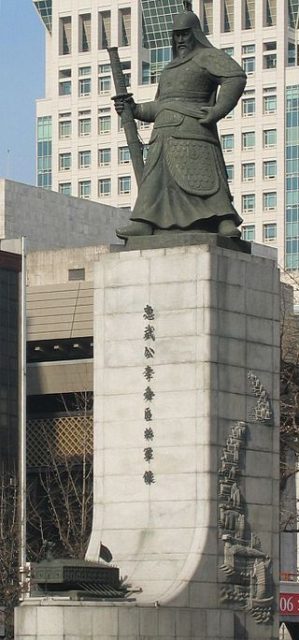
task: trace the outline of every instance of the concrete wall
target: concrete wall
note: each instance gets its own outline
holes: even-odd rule
[[[33,395],[54,394],[58,394],[87,391],[93,389],[93,365],[92,360],[83,360],[33,363],[28,365],[27,372],[27,392],[28,396]]]
[[[57,340],[93,336],[93,298],[94,294],[93,279],[94,264],[108,251],[108,247],[103,245],[84,247],[29,252],[27,259],[27,340],[32,341]],[[93,377],[92,362],[88,360],[63,361],[63,354],[60,362],[41,362],[28,365],[27,375],[27,391],[29,395],[76,392],[93,388]],[[69,269],[85,269],[85,280],[69,281]]]
[[[66,247],[79,247],[101,243],[107,244],[120,242],[115,235],[115,227],[127,223],[128,213],[123,210],[77,198],[69,197],[50,191],[7,180],[0,179],[0,237],[8,239],[24,236],[27,238],[27,250],[32,251]]]

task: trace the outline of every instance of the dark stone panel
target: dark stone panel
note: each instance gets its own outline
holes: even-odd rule
[[[19,292],[18,280],[19,278],[18,274],[20,262],[18,256],[0,251],[0,444],[0,462],[4,460],[11,460],[17,457],[18,429],[18,298]]]

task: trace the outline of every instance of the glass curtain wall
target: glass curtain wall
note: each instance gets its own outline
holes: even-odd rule
[[[52,0],[33,0],[34,4],[42,19],[46,27],[51,34],[52,28]]]
[[[47,189],[51,189],[52,185],[52,120],[51,116],[47,116],[38,118],[37,125],[37,186]]]
[[[285,231],[286,243],[285,251],[286,269],[293,270],[299,268],[299,85],[295,85],[287,88],[286,105],[286,183],[286,227]]]
[[[172,47],[171,38],[171,30],[174,15],[184,10],[184,4],[183,0],[156,0],[154,3],[153,0],[140,0],[141,4],[143,20],[143,41],[146,48],[150,49],[149,56],[149,76],[151,84],[157,83],[162,70],[171,59],[171,51]]]
[[[295,27],[298,26],[298,22],[299,4],[299,0],[288,0],[289,23],[289,26],[293,28],[297,28]]]

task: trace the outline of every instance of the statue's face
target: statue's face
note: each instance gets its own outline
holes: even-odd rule
[[[183,29],[181,30],[177,30],[173,32],[174,41],[178,57],[183,58],[188,54],[195,48],[196,44],[196,40],[192,31],[192,29]]]

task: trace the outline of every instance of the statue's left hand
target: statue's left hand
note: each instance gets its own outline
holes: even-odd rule
[[[217,117],[215,112],[215,108],[207,106],[208,107],[203,107],[200,109],[199,116],[200,124],[207,125],[214,123],[217,121]]]

